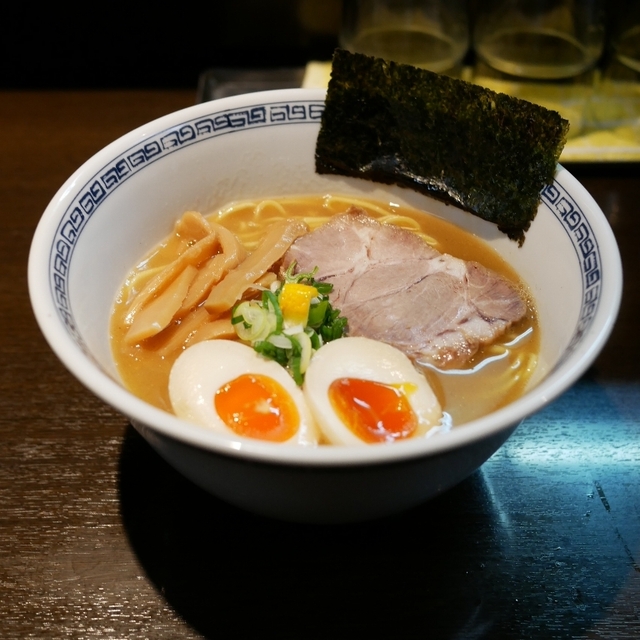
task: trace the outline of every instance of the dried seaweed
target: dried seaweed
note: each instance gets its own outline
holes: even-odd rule
[[[569,124],[555,111],[463,81],[410,66],[338,49],[334,55],[325,108],[316,148],[316,172],[354,176],[378,182],[405,186],[458,206],[498,225],[499,229],[521,244],[538,208],[541,189],[552,182],[560,154],[565,143]]]

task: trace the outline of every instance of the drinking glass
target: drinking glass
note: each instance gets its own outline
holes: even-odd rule
[[[594,67],[602,53],[604,45],[604,0],[479,0],[477,7],[473,39],[475,49],[480,59],[494,69],[512,76],[541,80],[554,80],[575,77]]]
[[[345,0],[343,6],[343,17],[340,38],[340,45],[348,50],[425,68],[435,72],[446,72],[459,66],[469,47],[468,19],[465,0]]]
[[[640,72],[640,2],[636,1],[617,2],[613,11],[613,33],[612,37],[613,51],[616,59],[628,68],[636,72]]]

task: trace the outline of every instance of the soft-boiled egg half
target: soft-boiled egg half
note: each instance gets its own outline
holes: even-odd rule
[[[317,428],[304,399],[303,393],[286,370],[276,362],[264,358],[248,346],[238,342],[217,339],[198,343],[188,348],[178,357],[171,370],[169,381],[169,394],[173,409],[178,417],[223,433],[282,443],[313,445],[318,442],[319,436]]]
[[[325,437],[332,444],[355,445],[396,441],[423,436],[434,427],[438,427],[443,415],[440,405],[425,377],[418,372],[405,354],[390,345],[363,337],[346,337],[327,343],[314,354],[305,375],[304,394],[313,415]]]

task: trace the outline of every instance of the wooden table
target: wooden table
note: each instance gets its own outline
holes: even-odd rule
[[[622,310],[612,338],[595,365],[575,387],[541,413],[526,420],[509,442],[473,476],[440,498],[398,517],[366,524],[333,527],[283,524],[243,513],[202,492],[169,468],[120,415],[102,404],[69,375],[45,344],[32,316],[27,293],[26,266],[31,235],[49,199],[73,170],[105,144],[145,121],[193,103],[192,92],[0,93],[1,328],[0,497],[0,636],[4,638],[305,638],[640,638],[640,268],[640,170],[636,167],[572,167],[603,208],[620,242],[626,277]]]

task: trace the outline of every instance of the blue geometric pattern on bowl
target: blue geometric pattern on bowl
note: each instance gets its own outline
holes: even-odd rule
[[[130,148],[98,171],[81,189],[66,211],[58,227],[51,250],[49,271],[51,293],[60,316],[74,340],[88,354],[77,328],[71,310],[68,285],[69,269],[75,246],[87,222],[108,196],[129,178],[154,162],[200,141],[248,129],[319,122],[324,108],[323,101],[289,101],[218,111],[193,119],[162,131]],[[557,181],[542,191],[542,201],[554,214],[569,237],[580,261],[583,283],[583,299],[578,326],[565,356],[574,349],[594,318],[599,301],[602,275],[599,248],[592,230],[583,213],[572,198]]]
[[[546,205],[561,223],[563,228],[569,237],[577,255],[580,266],[582,278],[582,304],[576,330],[565,352],[558,365],[574,350],[593,321],[599,304],[602,282],[602,266],[599,247],[592,229],[585,215],[573,199],[558,182],[554,181],[552,185],[547,186],[541,193],[542,204]]]

